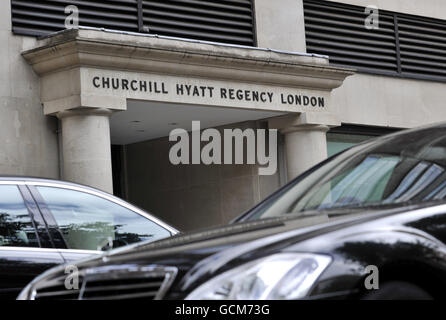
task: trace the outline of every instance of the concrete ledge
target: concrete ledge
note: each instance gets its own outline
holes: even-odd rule
[[[24,57],[38,74],[42,75],[66,69],[85,66],[110,69],[217,79],[224,80],[248,82],[326,90],[331,90],[340,86],[345,78],[354,73],[353,69],[331,67],[326,57],[297,53],[219,44],[163,37],[156,37],[137,34],[117,32],[95,29],[79,29],[77,30],[67,30],[39,40],[34,48],[23,52]]]
[[[272,128],[282,130],[284,129],[296,131],[297,130],[305,130],[309,126],[321,126],[333,127],[340,126],[341,122],[338,116],[333,113],[317,112],[306,112],[298,115],[293,115],[293,114],[282,116],[277,117],[269,119],[269,127]]]

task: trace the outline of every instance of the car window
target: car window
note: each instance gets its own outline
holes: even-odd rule
[[[39,247],[37,236],[30,216],[23,199],[17,186],[11,185],[0,185],[0,246],[29,247]]]
[[[249,213],[248,220],[271,218],[288,215],[302,216],[320,214],[328,214],[330,218],[339,215],[354,214],[358,209],[373,208],[386,208],[425,202],[444,202],[446,198],[446,127],[436,128],[425,128],[387,136],[357,146],[337,155],[298,178],[288,186],[283,191]]]
[[[120,247],[132,243],[148,240],[156,240],[171,236],[170,232],[152,221],[135,212],[106,199],[86,193],[67,189],[48,187],[36,187],[40,193],[54,217],[70,249],[103,250]]]
[[[322,184],[317,188],[313,188],[303,197],[296,202],[289,212],[298,212],[308,210],[326,209],[358,204],[375,203],[383,200],[385,189],[389,182],[391,177],[395,172],[395,168],[401,160],[397,157],[391,156],[385,156],[371,155],[367,157],[356,166],[348,169]]]

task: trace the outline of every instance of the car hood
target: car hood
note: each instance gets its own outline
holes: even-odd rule
[[[171,252],[182,252],[194,250],[205,250],[213,247],[218,251],[233,247],[241,243],[247,243],[261,238],[265,239],[265,243],[273,243],[278,240],[273,235],[282,234],[281,238],[293,238],[299,235],[308,235],[304,238],[311,237],[338,229],[347,226],[375,219],[381,216],[386,216],[421,208],[419,205],[413,205],[394,208],[380,209],[341,209],[337,211],[330,210],[330,217],[335,216],[339,218],[336,222],[329,222],[327,214],[312,213],[301,216],[291,215],[246,222],[242,222],[186,233],[181,233],[171,237],[153,242],[143,242],[110,251],[105,254],[107,260],[116,261],[127,258],[132,255],[156,256],[161,255],[166,251]],[[294,241],[302,240],[301,236]]]
[[[361,209],[349,210],[348,216],[335,222],[329,222],[326,215],[302,217],[291,216],[239,223],[208,229],[186,234],[182,234],[163,240],[151,243],[142,243],[111,251],[102,257],[101,265],[132,264],[152,264],[170,266],[174,266],[187,273],[181,286],[185,290],[198,278],[220,272],[236,261],[240,263],[277,252],[296,243],[330,232],[385,216],[392,215],[414,209],[416,207],[402,207],[382,210],[367,210]],[[97,266],[97,259],[87,260],[84,266]],[[342,210],[336,213],[332,211],[331,214],[341,214]]]

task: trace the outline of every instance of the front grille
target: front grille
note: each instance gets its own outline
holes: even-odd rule
[[[172,267],[154,266],[118,266],[91,268],[80,271],[79,289],[75,290],[66,290],[64,276],[50,282],[38,285],[35,291],[34,299],[39,300],[45,299],[60,300],[104,300],[147,299],[157,300],[162,299],[174,280],[177,273],[177,269]]]
[[[144,299],[161,299],[170,286],[177,272],[175,268],[161,267],[157,266],[141,267],[131,267],[125,266],[123,267],[107,267],[87,269],[79,297],[80,300],[99,300]]]
[[[51,283],[46,286],[41,288],[35,292],[34,297],[35,300],[78,300],[80,291],[79,289],[68,290],[65,286],[63,279],[61,279],[55,284]]]

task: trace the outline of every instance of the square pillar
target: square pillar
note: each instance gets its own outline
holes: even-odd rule
[[[255,0],[255,16],[257,36],[257,46],[263,48],[270,48],[287,51],[295,52],[306,53],[306,45],[303,0]]]

